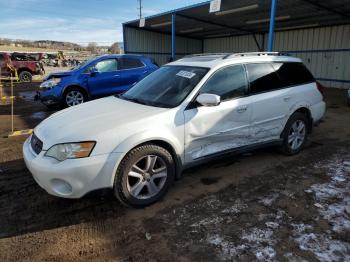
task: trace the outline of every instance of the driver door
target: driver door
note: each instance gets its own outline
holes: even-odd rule
[[[250,97],[246,95],[248,91],[248,85],[244,65],[234,65],[217,70],[211,77],[201,88],[200,93],[207,93],[219,95],[221,98],[221,103],[217,106],[208,107],[199,105],[190,108],[184,111],[185,125],[185,162],[188,163],[212,155],[250,144],[251,138],[251,121],[252,111]]]
[[[119,87],[122,83],[122,77],[118,69],[118,60],[113,58],[112,59],[108,59],[97,62],[94,66],[89,68],[88,73],[91,73],[88,77],[88,86],[90,94],[95,97],[100,97],[114,94]]]

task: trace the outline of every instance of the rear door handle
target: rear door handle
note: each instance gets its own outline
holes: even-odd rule
[[[291,98],[289,95],[288,97],[284,97],[283,100],[286,102],[288,102]]]
[[[121,75],[118,74],[114,75],[114,77],[121,77],[119,76]]]
[[[237,112],[242,113],[246,111],[247,110],[247,106],[241,106],[237,108]]]

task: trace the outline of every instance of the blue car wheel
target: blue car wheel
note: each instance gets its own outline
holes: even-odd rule
[[[64,99],[65,105],[68,107],[70,107],[84,103],[86,100],[86,98],[82,91],[78,89],[74,88],[73,89],[69,89],[65,94]]]

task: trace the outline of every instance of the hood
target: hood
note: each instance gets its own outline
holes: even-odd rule
[[[103,137],[108,133],[118,134],[118,129],[124,128],[128,124],[143,120],[148,117],[152,117],[168,109],[148,106],[126,101],[110,95],[110,97],[99,99],[76,106],[57,112],[42,122],[34,129],[34,133],[43,141],[43,148],[46,150],[53,145],[59,143],[86,141],[96,141]]]
[[[61,72],[51,73],[45,77],[44,76],[44,81],[48,80],[49,79],[54,77],[59,78],[60,78],[68,76],[72,76],[70,75],[74,74],[75,70],[71,70],[73,71],[67,71]]]

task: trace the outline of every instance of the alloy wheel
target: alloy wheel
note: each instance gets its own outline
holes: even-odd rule
[[[81,92],[74,90],[73,91],[69,91],[66,96],[66,103],[69,107],[81,104],[84,102],[84,96]]]
[[[161,157],[154,155],[147,155],[138,160],[131,168],[128,173],[127,180],[127,188],[129,193],[134,197],[138,199],[147,199],[151,198],[156,195],[161,191],[164,186],[168,176],[166,163]]]
[[[288,144],[292,150],[298,150],[303,143],[305,139],[306,133],[306,127],[305,123],[301,120],[298,120],[294,122],[290,129],[288,137]]]

